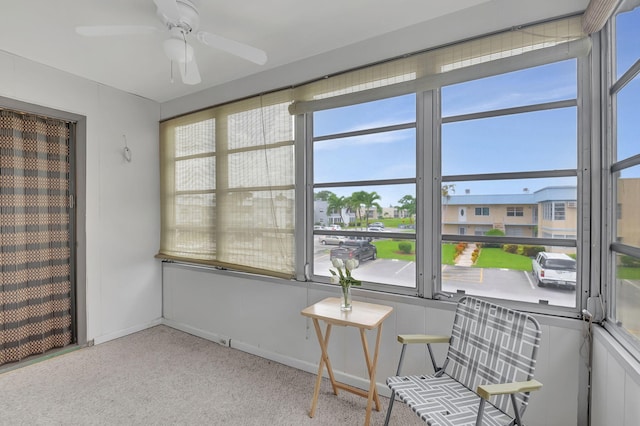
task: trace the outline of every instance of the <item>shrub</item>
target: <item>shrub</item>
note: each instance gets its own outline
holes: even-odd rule
[[[629,267],[640,267],[640,259],[635,258],[631,256],[626,255],[622,255],[620,259],[622,266]]]
[[[536,257],[538,253],[545,251],[545,247],[543,246],[523,246],[522,253],[525,256],[532,257],[530,258]]]
[[[467,243],[459,242],[455,247],[456,256],[460,255],[466,248],[467,247]]]
[[[485,233],[486,236],[505,236],[505,234],[502,230],[494,228]],[[498,243],[484,243],[483,246],[487,248],[502,248],[502,244]]]
[[[411,243],[406,241],[403,241],[398,243],[398,247],[401,252],[406,254],[410,254],[412,252],[413,248],[412,244]]]
[[[508,253],[510,253],[517,254],[518,250],[518,245],[514,244],[506,244],[503,246],[503,250]]]

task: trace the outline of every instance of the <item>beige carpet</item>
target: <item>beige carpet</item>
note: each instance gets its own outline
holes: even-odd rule
[[[315,375],[233,349],[228,348],[165,326],[159,326],[99,345],[78,350],[21,368],[0,374],[0,425],[297,425],[358,425],[364,423],[366,399],[344,392],[334,397],[328,380],[323,380],[317,413],[313,419],[308,417]],[[391,425],[424,425],[413,412],[401,403],[395,403]],[[383,408],[381,412],[373,411],[371,425],[383,425],[388,399],[381,397]]]

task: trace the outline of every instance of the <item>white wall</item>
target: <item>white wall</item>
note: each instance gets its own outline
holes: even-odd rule
[[[215,341],[230,340],[232,347],[313,373],[317,372],[320,351],[312,322],[299,314],[302,309],[326,297],[338,297],[336,286],[293,282],[175,264],[163,264],[164,297],[164,318],[167,325]],[[578,406],[580,375],[586,362],[581,356],[583,326],[581,321],[538,316],[544,332],[535,377],[544,384],[543,390],[533,395],[525,419],[528,425],[579,425]],[[405,333],[449,334],[453,318],[453,304],[406,297],[386,295],[354,289],[354,299],[394,306],[393,314],[384,322],[377,378],[379,393],[389,396],[388,389],[384,383],[387,377],[395,374],[400,351],[395,335]],[[333,327],[328,353],[338,379],[365,389],[367,374],[359,335],[356,329]],[[411,348],[408,352],[403,373],[424,373],[432,370],[427,359],[426,349]],[[375,346],[375,334],[369,333],[369,349]],[[444,358],[445,348],[438,349],[439,360]],[[313,390],[309,388],[309,399]]]
[[[86,116],[86,194],[77,194],[81,201],[86,201],[86,276],[79,277],[79,281],[86,280],[87,339],[97,343],[127,334],[160,322],[161,314],[161,265],[154,257],[159,245],[159,161],[158,136],[159,104],[62,72],[4,52],[0,52],[0,96],[80,115]],[[127,164],[122,155],[124,134],[133,153],[133,161]]]
[[[640,422],[640,362],[629,355],[627,351],[603,328],[599,326],[594,326],[592,389],[591,408],[592,417],[591,426],[607,426],[611,425],[628,426],[637,426]]]

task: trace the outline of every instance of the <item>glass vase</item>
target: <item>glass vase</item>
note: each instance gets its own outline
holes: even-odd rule
[[[351,286],[349,285],[343,285],[342,288],[341,309],[341,311],[351,311],[352,309],[352,305]]]

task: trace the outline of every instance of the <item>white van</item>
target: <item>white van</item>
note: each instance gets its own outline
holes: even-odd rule
[[[537,281],[539,287],[543,287],[547,285],[556,285],[575,289],[576,285],[576,260],[563,253],[558,253],[540,252],[532,262],[532,272]]]

